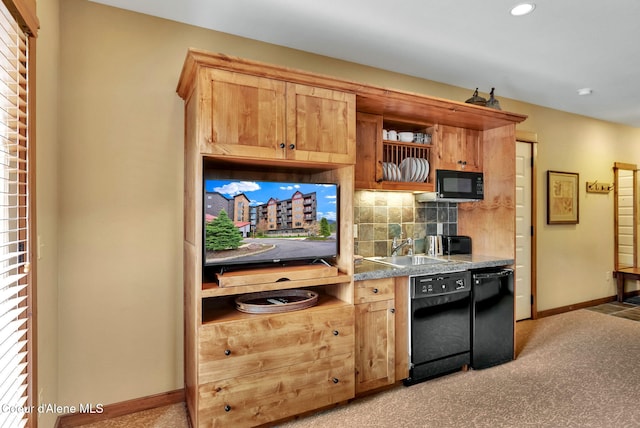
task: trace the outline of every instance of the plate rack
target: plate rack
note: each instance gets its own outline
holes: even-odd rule
[[[431,145],[412,143],[405,143],[393,141],[384,141],[383,146],[383,162],[392,163],[399,167],[404,160],[408,158],[418,158],[425,159],[430,163]],[[428,176],[424,182],[431,182]]]

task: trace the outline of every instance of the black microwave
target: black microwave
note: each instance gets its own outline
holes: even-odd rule
[[[484,180],[483,173],[479,172],[475,172],[448,170],[436,170],[436,191],[438,200],[448,200],[460,202],[467,201],[475,201],[484,199]]]

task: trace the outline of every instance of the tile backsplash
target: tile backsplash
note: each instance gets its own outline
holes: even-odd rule
[[[397,192],[369,191],[355,191],[354,204],[354,220],[358,230],[355,240],[355,253],[365,257],[390,255],[394,237],[405,239],[411,236],[415,241],[415,253],[424,253],[425,236],[437,234],[437,225],[442,223],[442,234],[457,235],[457,204],[445,202],[430,202],[424,203],[416,202],[413,193]],[[403,247],[402,254],[406,254],[407,247]]]

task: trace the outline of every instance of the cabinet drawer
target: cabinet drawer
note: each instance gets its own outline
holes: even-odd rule
[[[356,281],[355,284],[355,304],[365,303],[393,299],[394,297],[394,278],[385,278],[383,279]]]
[[[348,353],[290,366],[206,384],[199,386],[199,427],[242,427],[259,425],[349,399],[355,395],[353,353]]]
[[[304,310],[274,315],[255,315],[244,319],[206,324],[201,327],[199,342],[199,382],[203,383],[240,376],[292,365],[304,361],[310,361],[335,355],[352,353],[354,345],[354,307],[346,304],[329,308],[316,307]]]

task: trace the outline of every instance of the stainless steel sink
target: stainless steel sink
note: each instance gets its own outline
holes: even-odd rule
[[[448,262],[448,260],[428,256],[424,255],[414,255],[410,256],[406,256],[372,257],[366,257],[365,260],[367,260],[396,267],[402,267],[433,264],[444,263]]]

